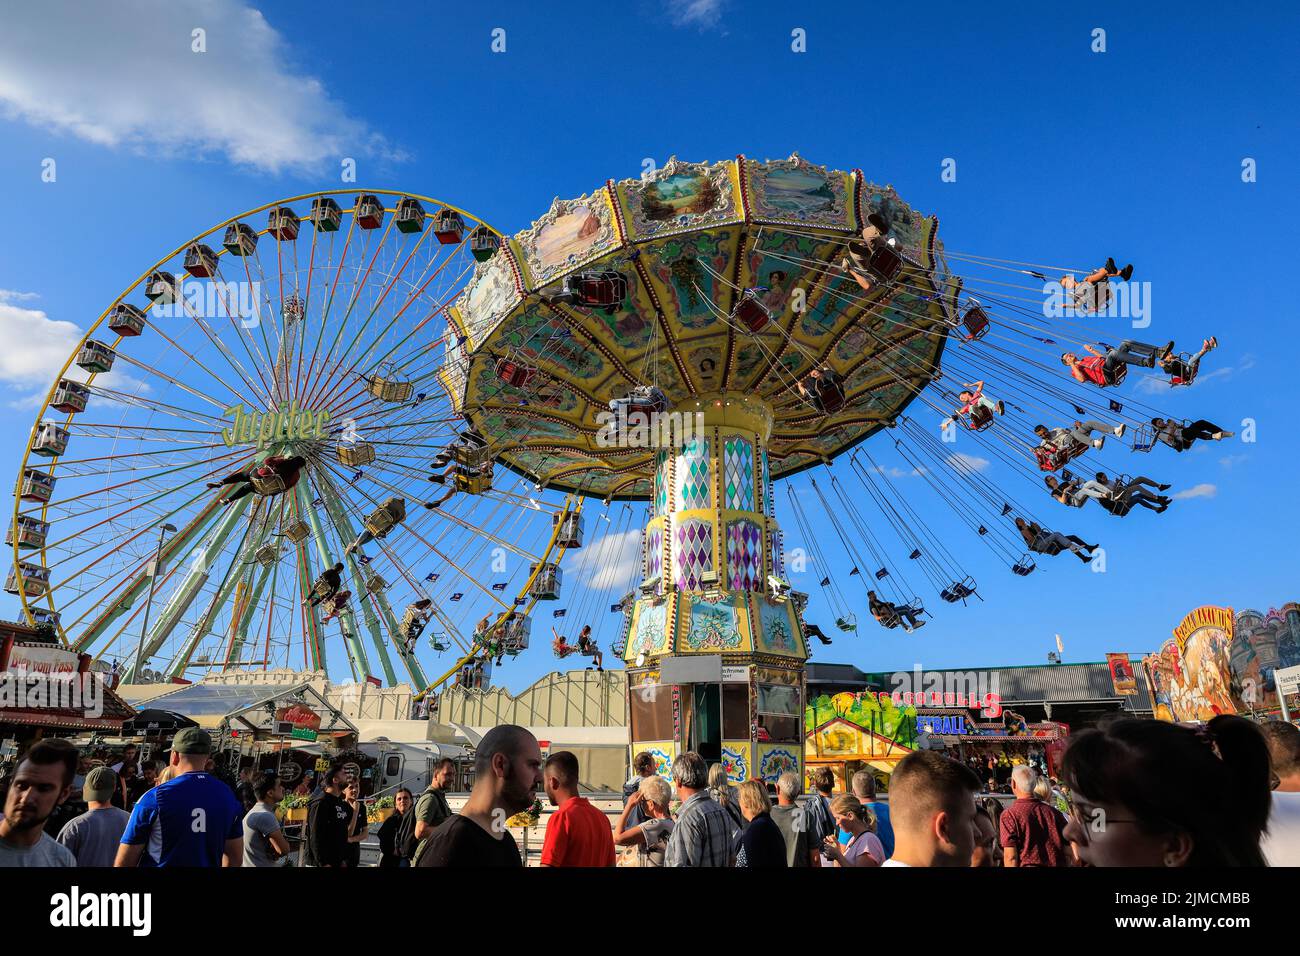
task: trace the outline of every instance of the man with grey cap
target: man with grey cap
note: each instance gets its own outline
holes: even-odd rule
[[[190,727],[177,732],[172,742],[170,762],[174,777],[146,792],[135,806],[121,839],[115,863],[116,867],[194,867],[241,866],[243,843],[243,809],[230,787],[205,769],[212,748],[211,737],[201,729]]]
[[[81,791],[89,809],[64,825],[57,838],[59,843],[74,853],[79,867],[113,867],[121,838],[130,816],[127,812],[112,805],[111,800],[118,787],[119,776],[108,767],[100,766],[88,771]]]

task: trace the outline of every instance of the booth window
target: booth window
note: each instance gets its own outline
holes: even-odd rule
[[[724,740],[748,740],[750,735],[749,683],[723,683],[722,688],[722,735]]]
[[[633,741],[670,741],[673,736],[672,713],[672,689],[670,685],[636,685],[629,694],[630,702],[631,732]]]
[[[770,742],[798,743],[802,741],[802,716],[799,689],[788,685],[770,684],[757,684],[757,709],[760,722]]]
[[[390,778],[398,776],[401,772],[401,756],[394,754],[388,756],[386,762],[385,776]]]

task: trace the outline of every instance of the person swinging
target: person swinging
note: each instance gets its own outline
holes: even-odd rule
[[[323,571],[314,582],[311,590],[302,603],[315,607],[337,594],[341,586],[341,574],[345,564],[337,562],[334,566]]]
[[[1109,279],[1117,277],[1122,281],[1128,281],[1133,273],[1133,267],[1130,263],[1122,269],[1117,268],[1114,258],[1108,258],[1106,264],[1090,273],[1081,281],[1077,280],[1073,274],[1066,274],[1060,278],[1059,283],[1071,296],[1074,309],[1087,313],[1096,313],[1105,309],[1109,303],[1111,295],[1109,283]]]
[[[255,491],[264,494],[268,497],[288,491],[297,484],[307,460],[301,456],[269,456],[262,463],[231,473],[218,482],[208,482],[206,488],[215,489],[228,485],[241,485],[220,502],[227,505]],[[262,491],[256,485],[277,486],[275,490]]]
[[[805,379],[800,380],[795,384],[800,396],[811,401],[822,414],[832,414],[844,406],[845,396],[842,377],[827,364],[819,368],[813,368]]]
[[[924,626],[926,622],[919,619],[919,615],[925,609],[918,609],[908,605],[900,605],[879,599],[874,591],[868,591],[869,610],[874,618],[885,627],[891,629],[901,624],[905,632],[910,633],[915,629]]]
[[[941,429],[954,421],[960,419],[964,420],[968,428],[975,430],[981,430],[992,423],[994,415],[1002,416],[1005,412],[1004,402],[989,397],[984,394],[985,382],[981,380],[974,383],[962,383],[966,387],[957,395],[962,404],[952,415],[941,423]]]
[[[1074,535],[1067,535],[1045,529],[1038,524],[1017,516],[1015,524],[1029,551],[1053,557],[1065,549],[1071,551],[1084,563],[1091,561],[1093,557],[1089,552],[1097,549],[1100,545],[1087,543],[1082,539]]]
[[[1063,352],[1060,361],[1068,367],[1076,381],[1086,384],[1090,383],[1100,387],[1111,387],[1119,385],[1125,379],[1129,364],[1144,368],[1154,368],[1157,360],[1167,349],[1134,340],[1123,340],[1119,346],[1114,348],[1099,342],[1105,352],[1092,345],[1085,345],[1084,349],[1091,357],[1081,358],[1074,352]]]

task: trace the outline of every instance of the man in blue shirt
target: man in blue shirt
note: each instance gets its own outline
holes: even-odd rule
[[[200,728],[186,728],[177,733],[172,743],[170,764],[177,776],[148,791],[137,802],[121,839],[115,863],[116,867],[197,867],[240,866],[242,862],[243,838],[242,824],[243,808],[228,785],[204,770],[212,748],[211,737]]]
[[[861,770],[854,774],[851,783],[852,789],[863,805],[871,810],[876,819],[876,834],[883,845],[887,860],[892,856],[894,847],[894,835],[888,803],[877,800],[876,777],[870,770]]]

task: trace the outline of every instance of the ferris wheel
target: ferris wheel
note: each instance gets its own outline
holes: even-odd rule
[[[127,681],[152,671],[169,679],[212,668],[295,668],[343,672],[343,655],[354,678],[429,685],[421,658],[451,650],[450,664],[475,643],[458,610],[476,602],[505,623],[508,651],[526,648],[531,602],[558,596],[558,558],[582,541],[577,497],[556,498],[513,474],[492,484],[493,445],[511,436],[466,434],[466,409],[453,407],[440,381],[455,355],[457,332],[446,311],[503,243],[499,233],[469,213],[426,196],[376,190],[317,192],[269,203],[218,224],[160,258],[107,307],[60,369],[36,418],[18,473],[8,540],[15,561],[5,584],[34,624],[51,624],[69,647],[124,666]],[[449,460],[457,472],[436,474]]]

